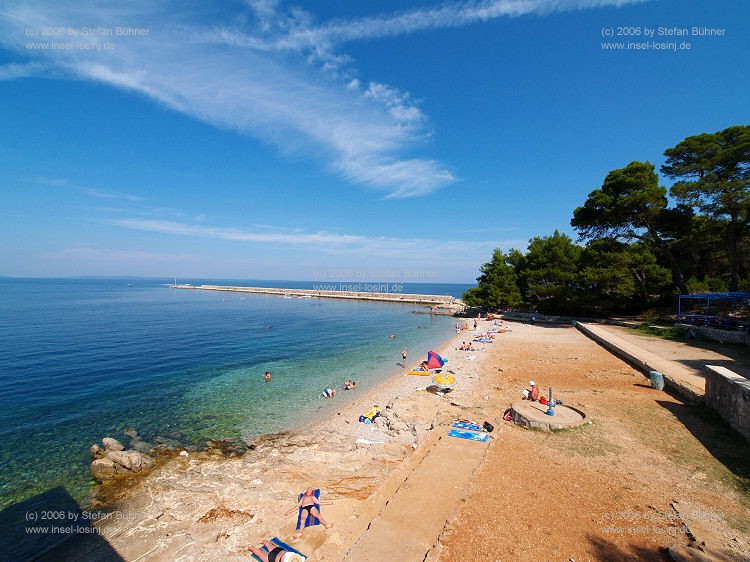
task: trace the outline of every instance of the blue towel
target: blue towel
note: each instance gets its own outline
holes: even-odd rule
[[[449,436],[458,438],[467,439],[475,441],[484,442],[489,439],[489,434],[485,432],[486,433],[480,433],[469,431],[460,431],[457,429],[453,429],[449,432]]]
[[[305,559],[308,558],[299,551],[283,542],[277,537],[275,537],[269,541],[273,543],[273,544],[284,549],[284,550],[297,553]],[[262,562],[255,554],[251,554],[252,558],[258,561],[258,562]],[[263,545],[265,546],[261,547],[264,551],[268,552],[267,546]]]
[[[472,430],[477,431],[487,431],[484,427],[477,424],[455,420],[452,425],[456,428]]]
[[[318,518],[308,515],[306,520],[305,527],[321,524]],[[299,508],[296,530],[301,529],[300,520],[302,513],[302,508]],[[320,490],[316,489],[314,492],[315,499],[319,499],[320,495]],[[304,494],[299,494],[298,498],[298,502],[299,502]],[[316,507],[320,508],[316,504]]]

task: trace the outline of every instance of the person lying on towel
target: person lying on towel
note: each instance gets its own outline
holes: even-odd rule
[[[263,562],[302,562],[303,558],[297,553],[288,551],[281,547],[267,540],[263,540],[260,544],[268,549],[267,551],[262,549],[261,547],[250,546],[248,550]]]
[[[285,515],[292,513],[295,509],[299,509],[298,521],[299,531],[292,536],[295,538],[301,538],[304,530],[308,524],[312,525],[315,518],[319,520],[327,529],[331,528],[335,525],[326,521],[322,516],[318,508],[319,505],[326,504],[331,504],[334,502],[328,501],[321,502],[315,495],[316,490],[309,486],[304,493],[300,495],[297,505],[286,512]]]

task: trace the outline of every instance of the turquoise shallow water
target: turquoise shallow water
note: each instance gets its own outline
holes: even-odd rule
[[[308,299],[284,299],[274,296],[167,289],[164,281],[0,279],[0,443],[0,508],[61,485],[80,502],[91,489],[88,448],[106,435],[121,438],[124,428],[133,427],[148,441],[166,437],[193,446],[208,438],[248,437],[297,427],[337,406],[336,402],[320,398],[323,387],[338,387],[350,377],[363,389],[374,386],[399,370],[400,352],[405,345],[413,358],[451,337],[452,318],[413,314],[415,305]],[[406,285],[405,292],[460,295],[467,287],[455,285]],[[270,286],[270,282],[231,281],[225,283]],[[261,379],[266,369],[273,373],[270,384]],[[309,283],[286,284],[293,288],[308,288]],[[180,280],[197,284],[203,280]]]

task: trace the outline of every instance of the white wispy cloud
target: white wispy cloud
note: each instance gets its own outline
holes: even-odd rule
[[[129,201],[134,202],[144,201],[145,198],[137,195],[126,193],[81,186],[73,183],[66,179],[60,178],[50,178],[39,176],[21,179],[22,182],[43,186],[69,189],[83,193],[89,196],[101,199],[112,199]]]
[[[425,256],[434,255],[457,257],[465,257],[467,252],[482,256],[495,247],[506,249],[513,247],[525,249],[527,242],[519,240],[496,240],[489,238],[478,240],[437,240],[426,238],[408,238],[377,236],[367,236],[323,231],[311,232],[303,230],[256,225],[248,229],[229,227],[217,227],[173,221],[129,218],[109,221],[107,223],[125,228],[162,234],[205,238],[246,243],[265,244],[298,248],[307,246],[326,253],[335,255],[348,254],[360,256],[374,256],[424,259]]]
[[[58,260],[70,260],[117,264],[134,262],[158,264],[165,263],[178,263],[195,258],[191,254],[177,253],[166,253],[143,251],[138,251],[85,247],[71,247],[48,253],[43,257]]]
[[[38,75],[90,80],[140,93],[172,109],[217,126],[252,135],[279,148],[285,154],[315,155],[328,169],[351,182],[377,189],[394,198],[424,195],[456,181],[455,173],[444,162],[419,156],[431,134],[429,120],[410,93],[374,80],[359,80],[351,58],[339,48],[349,41],[397,36],[429,29],[464,26],[497,18],[631,4],[647,0],[503,0],[450,3],[430,8],[317,24],[313,15],[298,7],[282,8],[276,0],[247,0],[247,11],[216,16],[201,10],[199,4],[163,3],[135,0],[119,4],[82,0],[73,3],[7,0],[0,9],[0,46],[16,52],[25,60],[0,67],[0,81]],[[42,28],[64,28],[70,35],[52,38],[62,43],[95,44],[104,51],[83,48],[53,49],[51,38],[34,35]],[[82,36],[83,28],[112,30],[121,26],[147,29],[147,35],[98,37]],[[103,49],[108,41],[114,49]]]
[[[27,63],[9,63],[4,65],[0,65],[0,81],[14,80],[20,78],[48,76],[51,69],[49,65],[43,63],[33,62]]]

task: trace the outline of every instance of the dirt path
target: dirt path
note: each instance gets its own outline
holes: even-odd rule
[[[527,430],[504,423],[501,434],[489,448],[485,462],[470,487],[466,501],[441,538],[441,562],[464,561],[469,553],[473,560],[667,560],[664,547],[690,544],[687,528],[706,544],[704,549],[716,559],[750,560],[750,492],[748,488],[750,446],[705,408],[686,405],[667,394],[650,389],[645,377],[570,327],[518,326],[492,349],[490,398],[502,410],[516,399],[531,377],[543,388],[553,386],[558,397],[591,415],[593,424],[553,434]]]

